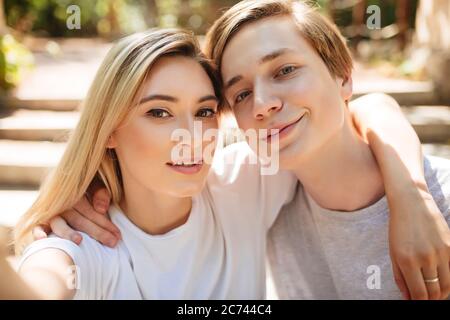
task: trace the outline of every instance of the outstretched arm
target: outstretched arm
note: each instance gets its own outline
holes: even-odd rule
[[[67,286],[68,281],[66,281],[68,267],[73,264],[71,258],[60,250],[52,249],[43,250],[32,255],[23,263],[19,273],[15,271],[6,259],[6,252],[4,244],[0,243],[0,300],[23,300],[46,299],[69,299],[73,297],[76,292]]]

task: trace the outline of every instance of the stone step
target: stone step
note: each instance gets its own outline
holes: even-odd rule
[[[424,143],[422,144],[423,152],[426,155],[431,155],[440,157],[445,158],[450,160],[450,144],[438,144]]]
[[[440,103],[439,99],[434,91],[434,85],[429,81],[415,81],[400,79],[393,79],[376,77],[372,79],[366,79],[363,81],[358,81],[358,79],[353,79],[354,86],[353,93],[354,91],[353,99],[369,93],[383,92],[391,96],[402,106],[427,105],[434,105]]]
[[[450,107],[444,106],[415,106],[413,107],[404,107],[401,109],[411,124],[412,124],[420,139],[424,143],[450,143]]]
[[[37,99],[33,98],[27,99],[12,97],[0,97],[0,108],[13,109],[18,109],[20,108],[32,110],[64,111],[74,111],[78,110],[81,103],[81,99],[76,98],[70,99]]]
[[[17,185],[38,186],[49,170],[55,166],[59,160],[64,150],[65,143],[33,141],[24,141],[0,140],[0,185]]]
[[[79,112],[63,112],[41,111],[32,111],[24,109],[20,109],[12,112],[6,113],[2,116],[0,114],[0,139],[23,140],[35,140],[62,141],[66,141],[70,130],[74,129],[79,119]]]

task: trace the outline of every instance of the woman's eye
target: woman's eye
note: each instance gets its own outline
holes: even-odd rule
[[[285,66],[287,67],[283,67],[277,74],[277,76],[284,76],[289,74],[296,70],[296,67],[294,66]]]
[[[213,116],[217,113],[212,109],[201,109],[203,110],[199,110],[196,115],[198,117],[203,117],[208,118],[215,117]]]
[[[249,91],[245,91],[236,96],[235,103],[238,103],[242,101],[248,96],[250,95],[250,92]]]
[[[167,111],[163,109],[152,109],[147,112],[148,116],[149,115],[156,118],[164,118],[171,117],[170,113]]]

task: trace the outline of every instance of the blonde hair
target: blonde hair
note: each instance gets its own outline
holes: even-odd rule
[[[140,92],[141,85],[145,80],[150,69],[156,60],[164,56],[180,55],[195,59],[207,73],[213,84],[216,96],[220,99],[220,85],[214,65],[201,53],[196,37],[190,32],[177,29],[152,29],[145,32],[131,35],[120,40],[108,53],[99,69],[86,97],[79,122],[70,139],[60,162],[42,185],[37,199],[17,224],[15,231],[16,252],[20,253],[29,240],[32,229],[39,224],[45,224],[52,218],[72,207],[84,195],[94,177],[100,179],[109,191],[113,203],[119,203],[123,192],[120,170],[114,150],[106,148],[111,133],[126,119],[128,113],[132,111]]]
[[[289,0],[245,0],[238,3],[225,12],[213,25],[208,32],[206,38],[205,51],[206,55],[214,61],[220,72],[222,57],[226,46],[232,37],[244,26],[256,21],[266,18],[283,15],[292,17],[302,35],[313,47],[326,65],[332,75],[344,79],[350,78],[353,65],[351,55],[345,40],[340,33],[336,26],[315,10],[315,8],[304,2]]]

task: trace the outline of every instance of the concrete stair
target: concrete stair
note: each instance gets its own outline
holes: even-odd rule
[[[2,139],[36,141],[66,141],[71,130],[74,129],[78,121],[79,113],[74,111],[59,111],[57,112],[45,110],[46,111],[38,110],[17,109],[6,113],[0,118],[0,139]]]

